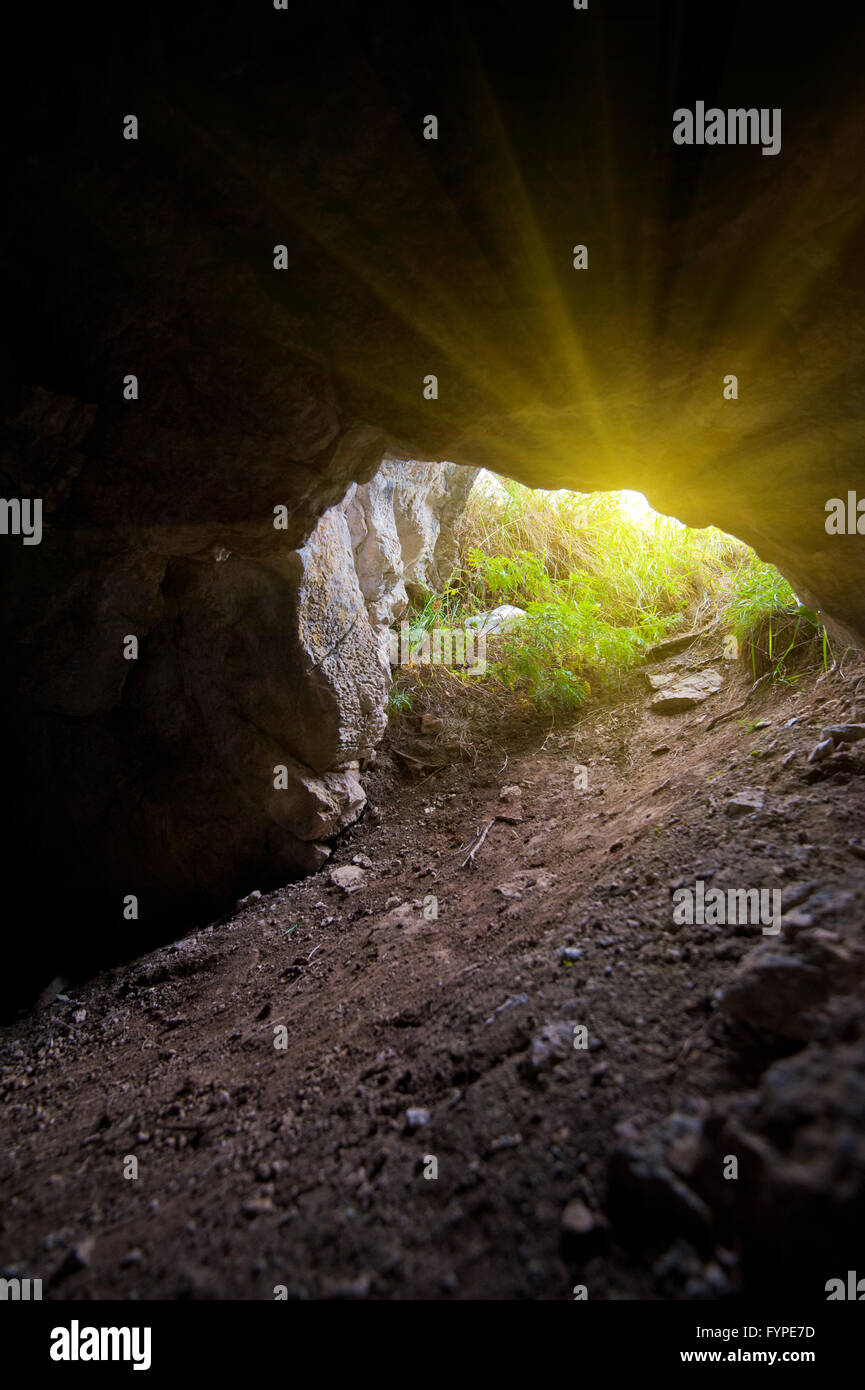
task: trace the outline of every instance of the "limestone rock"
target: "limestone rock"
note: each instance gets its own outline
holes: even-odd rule
[[[465,627],[475,629],[478,634],[487,636],[500,635],[513,631],[527,616],[526,611],[510,604],[503,604],[488,612],[472,616],[466,620]]]
[[[685,674],[665,673],[649,676],[648,680],[657,693],[651,701],[651,708],[655,713],[664,714],[678,713],[693,708],[721,688],[724,680],[718,671],[710,668]]]

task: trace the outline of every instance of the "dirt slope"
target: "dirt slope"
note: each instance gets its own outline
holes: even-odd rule
[[[826,1279],[847,1270],[846,1234],[863,1213],[865,1084],[861,995],[865,912],[865,744],[845,744],[821,761],[807,762],[823,726],[857,719],[854,690],[861,668],[795,687],[761,688],[743,712],[707,730],[711,718],[749,692],[745,672],[715,660],[725,686],[697,709],[671,716],[649,713],[646,681],[626,704],[585,713],[573,727],[503,743],[503,756],[412,778],[385,747],[367,781],[378,804],[340,843],[323,873],[255,901],[232,918],[64,993],[0,1034],[3,1119],[0,1265],[49,1282],[48,1298],[273,1298],[276,1285],[293,1297],[570,1299],[578,1283],[595,1299],[774,1296],[785,1286],[820,1299]],[[714,886],[782,888],[785,930],[765,937],[759,925],[676,926],[671,893],[698,880]],[[361,856],[361,884],[349,893],[331,884],[330,871]],[[475,835],[496,816],[472,863],[460,868]],[[739,1157],[739,1179],[722,1177],[728,1155]],[[574,1047],[574,1025],[586,1026],[587,1047]],[[575,784],[575,765],[587,767],[587,788]],[[428,1124],[406,1121],[411,1110],[428,1111]]]

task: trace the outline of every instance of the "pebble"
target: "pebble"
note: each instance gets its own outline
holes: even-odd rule
[[[250,894],[245,897],[238,900],[236,904],[237,909],[241,909],[249,905],[253,902],[261,898],[262,894],[260,890],[253,890]]]
[[[420,1107],[414,1107],[406,1110],[405,1114],[407,1126],[411,1131],[426,1126],[430,1121],[430,1114],[427,1109]]]
[[[329,876],[332,884],[346,892],[351,892],[361,885],[364,878],[364,870],[355,864],[349,864],[332,869]]]
[[[725,804],[724,809],[727,815],[733,817],[746,815],[762,810],[764,805],[765,793],[760,789],[744,790],[733,797]]]
[[[604,1217],[592,1212],[586,1204],[578,1198],[567,1203],[562,1213],[561,1220],[561,1232],[563,1241],[566,1246],[580,1248],[588,1244],[596,1243],[607,1230],[607,1223]]]
[[[568,1057],[573,1050],[574,1035],[572,1026],[567,1023],[555,1023],[546,1025],[536,1034],[531,1043],[530,1058],[530,1066],[535,1073],[551,1069],[558,1062]]]
[[[493,1140],[489,1150],[494,1153],[514,1148],[518,1146],[523,1142],[521,1134],[518,1133],[510,1135],[503,1135]]]
[[[830,738],[817,743],[809,755],[808,762],[813,763],[827,758],[833,751],[835,746],[831,738]]]
[[[242,1209],[243,1214],[250,1218],[267,1213],[273,1210],[273,1202],[271,1197],[267,1196],[261,1196],[252,1198],[243,1204]]]

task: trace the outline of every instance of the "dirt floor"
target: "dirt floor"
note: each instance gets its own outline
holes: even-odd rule
[[[46,1298],[176,1298],[572,1299],[581,1285],[592,1299],[773,1298],[786,1289],[821,1300],[826,1279],[847,1274],[865,1207],[865,742],[836,742],[808,761],[826,726],[856,722],[860,665],[783,687],[764,682],[742,709],[709,729],[712,718],[745,700],[752,685],[746,668],[700,646],[645,670],[714,669],[724,678],[720,692],[683,714],[653,714],[644,671],[619,705],[587,708],[566,727],[488,728],[485,756],[450,761],[448,728],[422,736],[417,711],[399,716],[365,779],[372,803],[318,875],[252,901],[234,916],[88,982],[63,988],[29,1017],[0,1031],[2,1115],[0,1258],[4,1274],[44,1278]],[[700,880],[709,887],[782,889],[785,919],[778,935],[764,935],[760,924],[680,925],[673,920],[673,893]],[[330,873],[341,865],[360,869],[356,887],[334,886]]]

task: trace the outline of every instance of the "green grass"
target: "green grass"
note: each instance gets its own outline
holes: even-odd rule
[[[774,566],[762,562],[753,552],[749,552],[748,560],[737,575],[734,595],[726,609],[725,616],[730,630],[743,647],[755,680],[761,675],[770,672],[774,683],[795,684],[802,674],[794,668],[799,664],[811,664],[815,646],[819,643],[821,664],[827,671],[831,652],[830,640],[817,612],[801,604],[787,581]]]
[[[458,562],[442,593],[430,595],[409,617],[412,646],[432,627],[459,627],[471,615],[508,602],[526,610],[527,619],[500,641],[489,675],[545,711],[573,711],[598,690],[616,690],[652,644],[670,632],[714,625],[735,636],[755,672],[768,660],[775,679],[793,680],[791,656],[822,633],[824,665],[830,649],[818,615],[803,607],[784,578],[743,543],[714,528],[691,529],[651,512],[644,520],[630,514],[621,493],[595,494],[534,491],[512,480],[481,475],[457,528]],[[411,707],[392,699],[392,712]]]
[[[392,687],[389,693],[386,708],[388,715],[397,715],[401,713],[411,711],[412,707],[412,698],[409,692]]]

